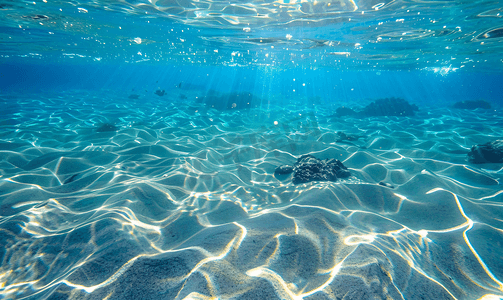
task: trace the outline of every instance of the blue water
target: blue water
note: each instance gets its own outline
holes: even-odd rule
[[[476,164],[467,156],[473,146],[503,139],[502,4],[498,1],[392,1],[350,0],[294,1],[142,0],[16,1],[0,0],[0,299],[503,299],[503,210],[503,162]],[[278,166],[292,166],[306,153],[320,159],[339,159],[351,176],[334,180],[293,184],[293,174],[277,174]],[[412,114],[392,113],[343,116],[336,110],[341,107],[362,111],[383,99],[402,99],[419,109]],[[491,108],[461,109],[453,107],[459,101],[484,100]]]
[[[499,107],[503,92],[502,73],[459,72],[444,76],[429,71],[405,70],[392,71],[386,70],[377,71],[373,70],[341,70],[326,68],[315,70],[298,68],[279,70],[269,67],[253,67],[243,68],[211,66],[179,66],[165,65],[143,66],[123,64],[101,64],[93,63],[89,65],[57,64],[20,64],[3,64],[0,69],[2,79],[0,87],[4,92],[55,92],[73,89],[94,91],[107,90],[122,96],[135,92],[148,96],[158,89],[176,90],[179,84],[183,83],[182,90],[194,86],[201,89],[214,89],[222,92],[249,91],[263,98],[275,93],[291,99],[301,97],[321,97],[324,102],[335,103],[355,102],[390,97],[400,97],[417,104],[436,104],[439,100],[447,106],[459,101],[484,99]]]

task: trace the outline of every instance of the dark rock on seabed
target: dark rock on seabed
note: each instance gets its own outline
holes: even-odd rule
[[[364,109],[359,113],[365,117],[380,116],[414,116],[414,112],[418,110],[418,106],[409,104],[405,99],[399,98],[386,98],[384,99],[379,99],[371,103],[364,108]]]
[[[313,181],[336,181],[340,178],[346,178],[351,175],[345,166],[337,159],[329,159],[321,160],[311,155],[302,155],[297,161],[293,167],[287,165],[278,167],[275,172],[275,175],[281,175],[293,173],[292,183],[296,185]]]
[[[503,140],[495,140],[495,141],[477,145],[473,146],[468,154],[469,161],[473,163],[503,163]]]
[[[161,89],[157,90],[153,93],[159,96],[164,96],[165,94],[165,90],[159,90]]]

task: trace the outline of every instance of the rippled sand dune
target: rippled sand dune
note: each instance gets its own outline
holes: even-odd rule
[[[499,111],[463,111],[444,108],[423,108],[414,118],[380,117],[367,119],[335,118],[333,105],[301,111],[287,106],[222,112],[177,100],[177,95],[130,100],[113,95],[98,95],[77,92],[50,96],[2,96],[0,119],[0,256],[0,298],[9,299],[455,299],[498,299],[503,296],[503,195],[500,182],[503,178],[502,164],[469,164],[466,155],[472,145],[503,137],[503,118]],[[289,178],[276,178],[273,173],[277,166],[294,163],[299,156],[308,153],[319,158],[338,158],[350,169],[352,177],[336,182],[313,182],[294,186]],[[338,131],[365,136],[354,142],[338,142]]]

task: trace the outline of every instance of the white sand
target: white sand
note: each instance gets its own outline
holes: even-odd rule
[[[4,246],[0,251],[0,298],[11,299],[333,299],[489,299],[491,294],[503,298],[503,221],[502,166],[497,164],[475,165],[467,163],[466,154],[473,144],[487,142],[503,135],[501,114],[492,112],[451,111],[445,108],[425,108],[414,118],[337,119],[332,117],[335,107],[317,107],[315,111],[297,111],[292,107],[236,112],[220,112],[176,102],[161,102],[156,98],[142,100],[142,105],[125,101],[118,106],[105,95],[68,95],[63,105],[58,99],[19,98],[19,116],[1,124],[0,149],[0,243]],[[273,175],[274,169],[281,164],[293,164],[298,156],[309,153],[319,158],[339,158],[350,170],[353,176],[340,182],[315,182],[294,186],[290,179],[278,180]],[[367,136],[351,143],[336,142],[338,131]],[[117,121],[118,132],[96,132],[97,124]],[[28,108],[46,112],[33,115]],[[394,188],[379,186],[381,180]]]

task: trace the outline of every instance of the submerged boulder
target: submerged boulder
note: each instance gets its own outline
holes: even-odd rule
[[[468,154],[469,161],[473,163],[503,163],[503,140],[498,140],[486,143],[473,146]]]
[[[401,98],[390,98],[379,99],[374,101],[365,107],[359,114],[364,117],[383,116],[414,116],[415,112],[419,110],[417,106],[409,104],[407,101]]]
[[[161,90],[159,89],[157,90],[153,93],[161,97],[162,95],[163,97],[166,93],[165,92],[165,90]]]
[[[292,182],[296,185],[313,181],[336,181],[340,178],[346,178],[351,175],[345,166],[338,159],[329,159],[321,160],[311,155],[302,155],[293,166],[281,166],[276,169],[275,174],[288,174],[293,172]]]
[[[460,101],[455,103],[452,107],[456,109],[466,109],[473,110],[478,108],[485,109],[491,109],[491,105],[489,102],[482,100],[475,100],[473,101]]]

